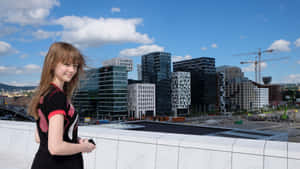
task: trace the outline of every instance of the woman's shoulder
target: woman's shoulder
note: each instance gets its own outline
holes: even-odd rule
[[[61,91],[54,87],[50,87],[50,88],[47,94],[42,98],[41,99],[40,105],[43,111],[46,112],[50,113],[56,110],[62,110],[66,111],[68,106],[67,98],[65,94]]]
[[[43,101],[44,103],[51,102],[65,102],[67,98],[63,91],[62,91],[58,88],[54,86],[51,85],[46,95],[44,96],[43,97]]]

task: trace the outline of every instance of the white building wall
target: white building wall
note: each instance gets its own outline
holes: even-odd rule
[[[255,90],[256,94],[256,105],[258,109],[265,107],[269,105],[269,89],[267,88],[257,88],[256,86]]]
[[[90,126],[79,126],[78,129],[80,138],[93,138],[97,146],[95,151],[88,153],[83,153],[84,167],[86,169],[148,169],[245,169],[299,169],[300,163],[300,143],[284,142],[265,140],[230,138],[211,136],[204,136],[188,135],[179,134],[146,132],[138,131],[101,128],[97,128]],[[0,120],[0,169],[27,169],[31,166],[34,156],[38,149],[39,144],[34,141],[35,123],[3,121]]]
[[[121,57],[117,57],[115,58],[111,58],[113,59],[103,61],[102,64],[104,66],[126,66],[128,72],[132,71],[133,69],[133,63],[132,59]]]
[[[225,98],[226,94],[225,85],[225,73],[223,72],[218,72],[218,86],[217,90],[220,90],[218,91],[219,103],[219,108],[222,113],[226,112],[226,105]]]
[[[190,104],[191,104],[191,87],[190,89],[191,83],[191,79],[190,72],[174,72],[172,73],[171,90],[172,94],[171,97],[172,111],[176,114],[173,116],[177,116],[177,109],[187,109],[187,112]]]
[[[141,118],[141,117],[146,115],[146,111],[153,111],[153,112],[152,116],[156,116],[155,107],[155,84],[135,83],[137,84],[130,84],[128,87],[128,109],[129,115],[130,117],[132,112],[133,113],[135,118]]]

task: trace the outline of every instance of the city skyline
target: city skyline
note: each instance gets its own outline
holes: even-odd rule
[[[42,1],[36,0],[24,0],[20,3],[15,0],[5,0],[0,2],[0,83],[19,86],[26,85],[37,85],[39,79],[44,57],[50,45],[55,41],[67,41],[78,47],[87,58],[88,67],[101,67],[102,61],[121,56],[133,58],[134,66],[134,71],[129,73],[129,78],[137,79],[137,64],[141,64],[141,56],[151,52],[162,51],[171,53],[172,61],[203,57],[214,57],[216,61],[216,66],[229,65],[241,67],[247,77],[254,81],[253,65],[240,65],[240,61],[253,60],[255,55],[234,56],[241,53],[257,52],[259,48],[263,50],[273,48],[276,52],[263,54],[262,60],[290,56],[285,60],[262,63],[262,76],[272,76],[273,83],[300,83],[300,23],[298,19],[300,15],[297,8],[300,2],[292,1],[272,1],[272,5],[267,1],[248,1],[241,3],[237,1],[211,1],[207,2],[189,1],[179,1],[175,3],[171,1],[128,1],[124,2],[118,1],[96,1],[90,0],[85,2],[69,3],[73,1],[46,0]]]

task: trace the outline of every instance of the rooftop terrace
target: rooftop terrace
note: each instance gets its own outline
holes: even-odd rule
[[[300,163],[300,143],[295,143],[280,141],[245,139],[241,138],[221,137],[202,135],[179,134],[144,131],[114,129],[95,126],[79,126],[79,136],[84,137],[93,138],[96,142],[97,146],[96,150],[88,154],[84,153],[84,159],[85,169],[158,169],[299,169]],[[0,144],[0,168],[7,169],[21,169],[30,168],[34,156],[39,146],[34,140],[35,123],[25,122],[0,121],[0,131],[1,135]]]

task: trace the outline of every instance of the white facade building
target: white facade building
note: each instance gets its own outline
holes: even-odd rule
[[[155,84],[141,83],[134,83],[136,84],[132,84],[128,85],[128,109],[129,117],[142,118],[142,116],[156,116],[155,107]]]
[[[189,108],[190,103],[191,105],[191,77],[190,72],[173,72],[172,75],[171,87],[172,95],[171,100],[172,106],[172,110],[174,113],[174,115],[175,117],[179,115],[188,114]]]
[[[265,107],[269,105],[269,89],[267,88],[257,88],[256,86],[255,90],[257,99],[256,97],[256,101],[255,108],[259,108],[258,109]]]
[[[133,63],[132,59],[127,58],[123,57],[118,57],[114,58],[111,58],[113,59],[103,61],[102,64],[104,66],[126,66],[128,72],[132,71],[133,69]]]
[[[217,100],[217,104],[221,113],[227,112],[226,111],[226,105],[225,98],[226,94],[225,87],[225,73],[223,72],[218,72],[217,75],[217,83],[218,88],[217,93],[218,93],[217,95],[218,99]]]

